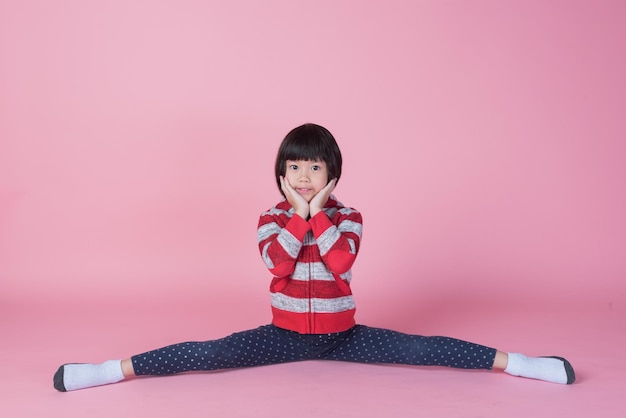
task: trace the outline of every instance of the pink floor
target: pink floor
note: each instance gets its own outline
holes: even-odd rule
[[[189,301],[183,305],[171,305],[164,301],[138,309],[106,304],[92,295],[83,304],[68,305],[66,301],[55,307],[49,303],[23,304],[19,307],[3,304],[0,326],[3,377],[0,381],[0,417],[175,417],[409,417],[625,417],[626,413],[623,346],[626,341],[624,314],[609,306],[554,313],[491,312],[482,314],[448,309],[446,313],[421,314],[425,319],[415,321],[415,327],[403,326],[401,330],[415,333],[449,335],[532,355],[562,355],[568,357],[576,368],[578,380],[574,385],[565,386],[512,377],[501,373],[397,366],[379,366],[316,361],[206,374],[190,374],[166,378],[144,378],[103,387],[61,394],[52,388],[52,374],[62,362],[93,362],[122,357],[173,342],[216,338],[233,331],[263,323],[266,315],[262,297],[252,308],[258,310],[260,321],[236,317],[226,322],[220,321],[217,312],[227,306],[217,300],[200,303]],[[376,312],[365,302],[367,310],[359,315],[361,322],[376,326],[393,327],[394,318],[385,308]]]

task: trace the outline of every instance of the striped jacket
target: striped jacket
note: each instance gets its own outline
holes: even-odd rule
[[[331,195],[323,210],[307,221],[298,215],[285,199],[269,210],[261,214],[258,227],[258,244],[263,260],[274,277],[270,287],[273,322],[275,326],[305,334],[319,334],[345,331],[355,325],[355,304],[350,288],[351,268],[359,249],[362,229],[362,218],[358,211],[344,206]]]

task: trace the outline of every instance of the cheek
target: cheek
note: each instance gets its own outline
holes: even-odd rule
[[[316,184],[318,187],[320,189],[324,187],[328,184],[328,180],[327,176],[323,175],[325,176],[320,176],[320,177],[316,179]]]
[[[288,181],[290,185],[293,185],[295,181],[295,177],[294,173],[287,172],[284,177]]]

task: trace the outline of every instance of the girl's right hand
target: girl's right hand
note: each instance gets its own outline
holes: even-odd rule
[[[295,213],[301,217],[306,220],[309,216],[310,209],[309,204],[289,183],[282,175],[280,178],[281,188],[286,198],[289,203],[294,209]]]

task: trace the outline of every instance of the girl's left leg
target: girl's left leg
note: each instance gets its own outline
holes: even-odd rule
[[[367,363],[400,364],[427,366],[446,366],[455,368],[474,369],[492,369],[497,351],[496,349],[448,337],[411,335],[391,330],[358,325],[353,328],[351,333],[344,343],[324,357],[330,360],[338,360]]]
[[[367,363],[422,365],[433,365],[467,369],[499,369],[513,375],[527,377],[559,383],[573,383],[575,378],[573,369],[567,360],[554,357],[526,357],[520,354],[508,354],[489,347],[448,337],[436,336],[430,337],[407,334],[390,330],[357,325],[342,344],[323,358],[327,359]]]

